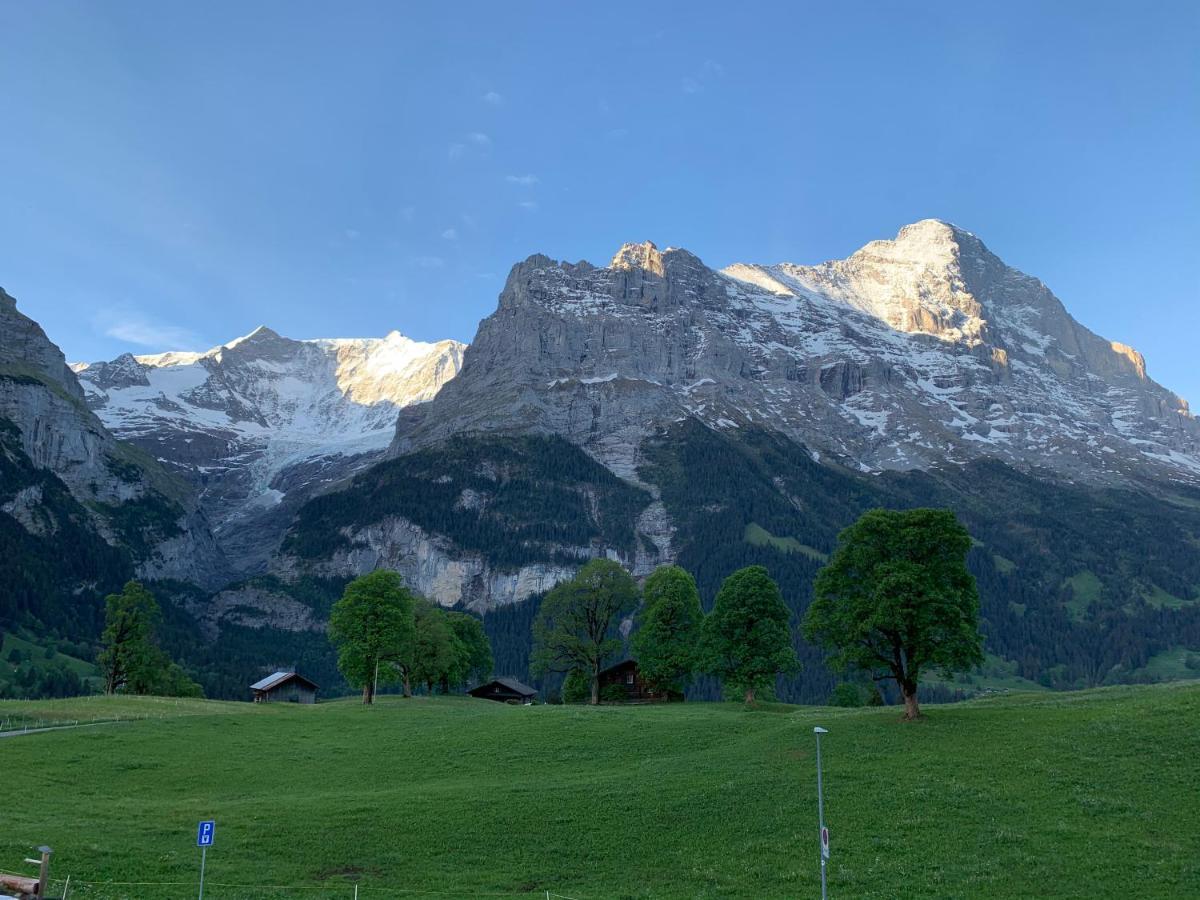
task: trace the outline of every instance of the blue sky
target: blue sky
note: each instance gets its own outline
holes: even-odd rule
[[[292,337],[381,335],[394,328],[419,339],[472,338],[479,319],[492,311],[509,266],[533,252],[603,263],[627,239],[688,247],[710,264],[834,259],[922,217],[945,218],[973,231],[1008,262],[1042,278],[1084,324],[1145,352],[1152,376],[1200,404],[1197,249],[1200,244],[1200,7],[1197,3],[494,3],[106,3],[9,3],[0,5],[0,198],[0,282],[75,360],[218,344],[264,323]]]

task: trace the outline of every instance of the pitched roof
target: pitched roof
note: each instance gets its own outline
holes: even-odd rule
[[[473,694],[493,684],[499,684],[523,696],[533,696],[538,693],[536,689],[524,684],[515,678],[507,677],[501,677],[495,679],[476,688],[469,692]]]
[[[251,690],[258,691],[266,691],[274,688],[294,678],[298,679],[306,683],[314,689],[318,688],[317,684],[309,679],[293,671],[278,671],[249,686]]]
[[[631,664],[636,667],[637,663],[635,659],[631,657],[626,657],[620,661],[603,669],[598,674],[602,676],[606,674],[625,667]]]

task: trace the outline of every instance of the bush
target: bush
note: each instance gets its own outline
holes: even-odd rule
[[[562,702],[569,704],[587,703],[590,698],[590,681],[586,674],[578,669],[574,669],[567,675],[562,688]]]
[[[836,685],[829,699],[829,705],[837,707],[860,707],[865,705],[864,693],[860,685],[849,682],[843,682]]]
[[[624,684],[608,684],[603,687],[600,692],[600,699],[605,702],[625,702],[628,698],[628,691]]]

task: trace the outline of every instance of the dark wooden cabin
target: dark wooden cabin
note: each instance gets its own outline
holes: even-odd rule
[[[531,704],[537,694],[537,690],[515,679],[506,677],[499,678],[470,690],[468,693],[473,697],[501,702],[526,705]]]
[[[296,672],[278,671],[250,686],[254,702],[290,702],[306,704],[315,703],[318,685]]]
[[[642,676],[636,661],[632,659],[626,659],[599,672],[599,685],[601,696],[605,696],[605,689],[617,685],[625,691],[624,702],[666,702],[670,699],[667,693],[651,689]]]

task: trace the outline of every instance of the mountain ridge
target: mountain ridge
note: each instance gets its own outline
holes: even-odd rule
[[[394,330],[382,338],[291,339],[261,325],[248,334],[199,353],[174,351],[143,355],[125,354],[109,362],[74,365],[91,409],[117,434],[152,454],[193,483],[236,570],[246,572],[261,568],[293,507],[312,492],[359,469],[381,452],[389,441],[397,411],[406,404],[428,401],[459,370],[464,346],[457,341],[416,342]]]
[[[907,225],[893,241],[873,241],[846,259],[812,266],[736,264],[716,272],[685,249],[658,250],[652,242],[622,245],[609,267],[557,262],[537,253],[513,267],[494,313],[483,320],[460,375],[430,407],[402,412],[390,455],[433,444],[457,431],[541,430],[564,434],[628,478],[648,421],[660,424],[693,414],[719,428],[766,421],[821,453],[867,471],[907,469],[992,455],[1023,466],[1047,465],[1067,477],[1115,484],[1146,471],[1194,482],[1200,477],[1200,427],[1183,400],[1148,377],[1142,355],[1122,344],[1105,340],[1078,323],[1041,281],[1007,266],[971,233],[935,219]]]

